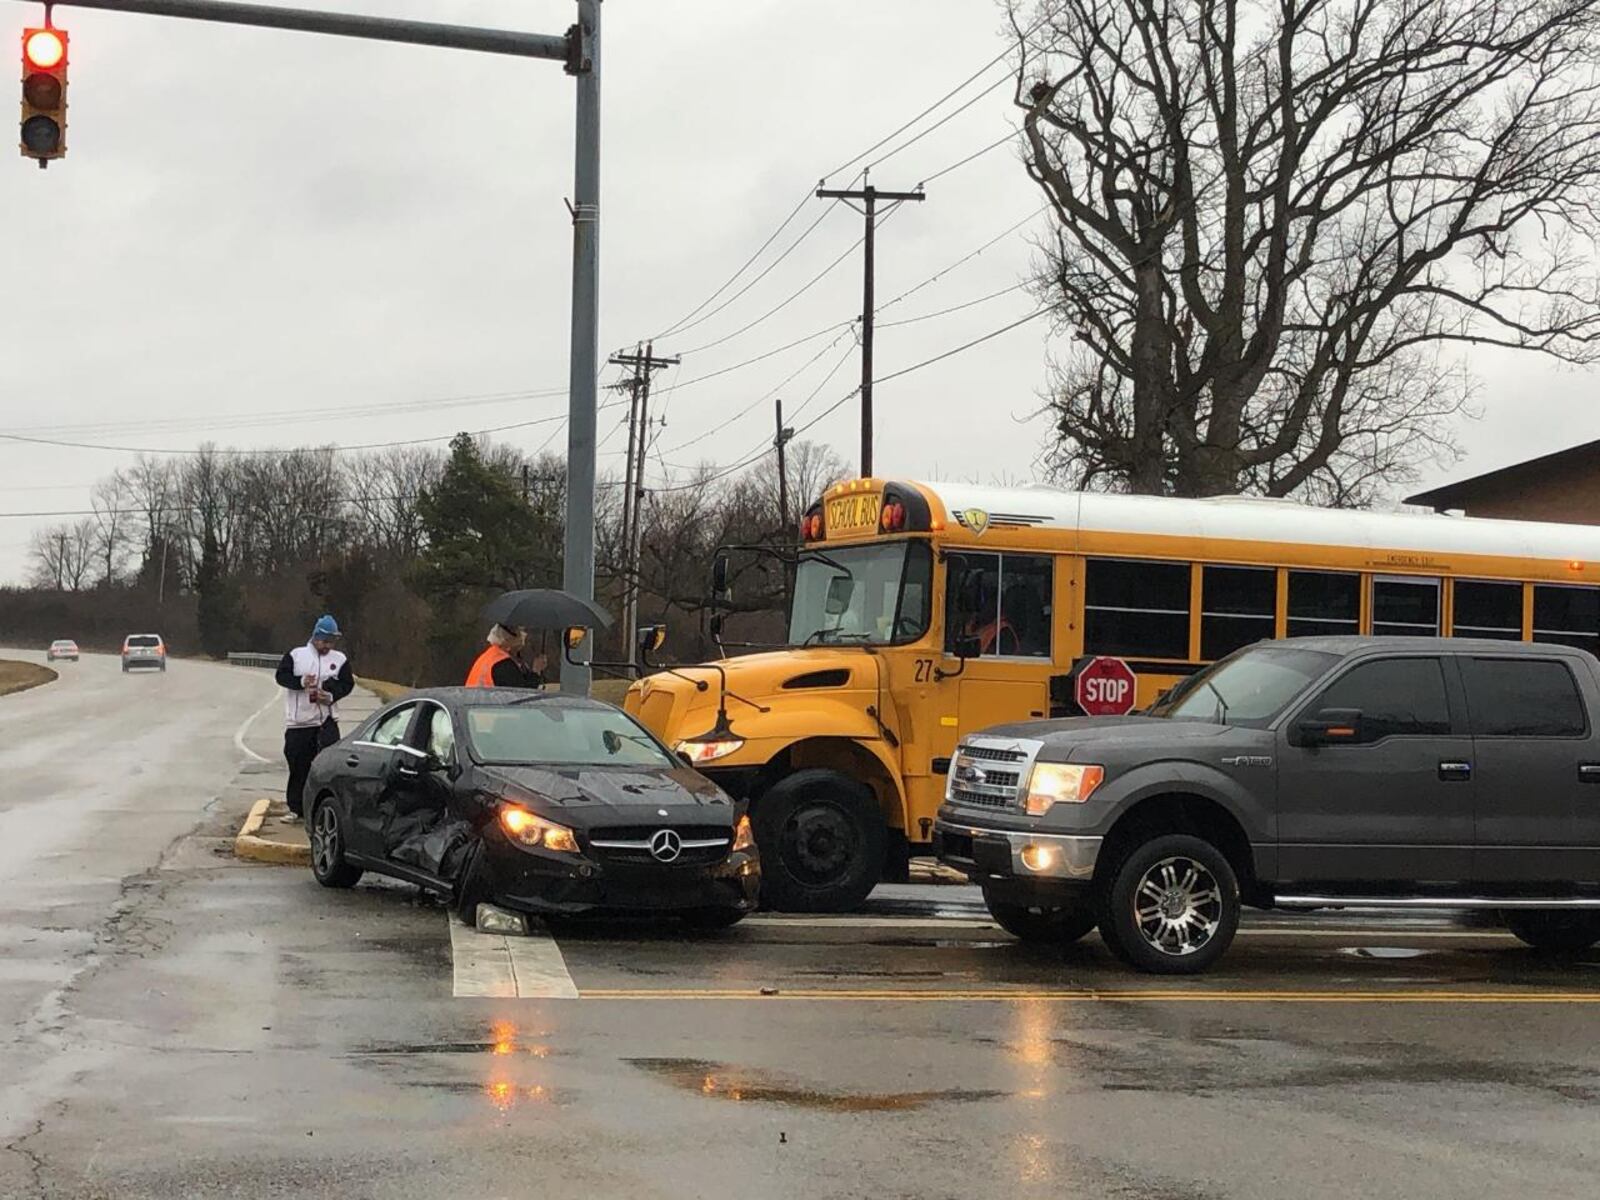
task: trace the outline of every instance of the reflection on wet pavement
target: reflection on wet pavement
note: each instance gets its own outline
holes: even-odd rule
[[[836,1112],[914,1111],[934,1103],[980,1101],[1004,1095],[996,1090],[951,1089],[918,1092],[872,1093],[827,1091],[806,1086],[762,1070],[687,1058],[630,1058],[625,1061],[680,1088],[711,1098],[744,1102],[761,1102]]]

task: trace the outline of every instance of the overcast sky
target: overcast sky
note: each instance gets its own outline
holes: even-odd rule
[[[567,378],[573,82],[551,63],[61,8],[57,20],[71,32],[69,158],[42,172],[18,155],[0,162],[0,347],[0,432],[149,449],[369,442],[432,437],[561,415]],[[824,177],[971,75],[1005,47],[993,0],[606,0],[601,345],[608,352],[667,329],[718,289]],[[735,304],[656,345],[685,363],[657,381],[668,425],[658,441],[666,464],[739,461],[771,436],[774,393],[803,425],[852,390],[859,369],[852,342],[828,335],[697,385],[695,381],[860,313],[859,216],[812,198],[779,238],[768,259],[823,217],[797,249]],[[992,299],[878,334],[879,377],[996,330],[1033,310],[1026,293],[996,294],[1024,277],[1041,200],[1007,145],[928,183],[926,202],[902,207],[878,238],[879,303],[953,268],[879,318],[887,322]],[[1045,322],[1035,322],[877,390],[879,474],[1009,480],[1029,477],[1045,427],[1034,414],[1048,354]],[[1461,428],[1467,460],[1426,482],[1458,477],[1600,435],[1592,374],[1492,351],[1474,357],[1485,417]],[[132,454],[0,442],[0,513],[84,509],[90,486]],[[1003,85],[873,170],[878,187],[907,189],[1004,136],[1012,115]],[[576,9],[560,0],[370,0],[352,10],[561,33]],[[33,519],[0,518],[0,581],[22,577]],[[855,459],[856,409],[849,403],[805,432]],[[497,435],[529,449],[565,447],[565,431],[552,422]],[[626,431],[603,412],[601,470],[620,470]],[[5,0],[0,15],[12,30],[36,21],[42,9]],[[838,267],[770,318],[731,338],[841,258]],[[1000,78],[999,67],[952,101],[935,120]],[[1015,225],[1018,229],[961,266],[951,266]]]

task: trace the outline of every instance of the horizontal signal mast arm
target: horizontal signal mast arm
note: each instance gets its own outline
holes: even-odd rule
[[[455,25],[214,0],[53,0],[55,7],[91,9],[270,28],[570,62],[572,55],[568,37]]]

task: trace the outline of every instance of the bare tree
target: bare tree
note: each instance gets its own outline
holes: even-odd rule
[[[117,584],[133,546],[135,512],[131,507],[131,491],[122,472],[115,472],[94,486],[91,493],[91,504],[95,529],[94,549],[99,575],[98,586],[109,587]]]
[[[1600,101],[1594,0],[1276,0],[1009,0],[1011,22],[1021,50],[1016,99],[1023,116],[1027,168],[1056,214],[1036,285],[1076,343],[1059,364],[1050,400],[1058,437],[1044,458],[1055,474],[1077,484],[1186,495],[1250,491],[1357,504],[1453,448],[1448,423],[1471,399],[1458,348],[1478,343],[1525,349],[1584,364],[1600,351],[1600,290],[1591,267],[1600,169]]]
[[[32,579],[36,586],[74,592],[82,590],[88,583],[96,558],[97,525],[93,518],[85,518],[71,525],[62,525],[35,531],[31,541]]]

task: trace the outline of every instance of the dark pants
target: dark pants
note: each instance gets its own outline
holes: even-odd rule
[[[292,813],[303,816],[303,790],[312,762],[321,749],[336,742],[340,736],[337,723],[330,719],[320,727],[285,728],[284,755],[289,768],[289,774],[285,796],[287,806]]]

